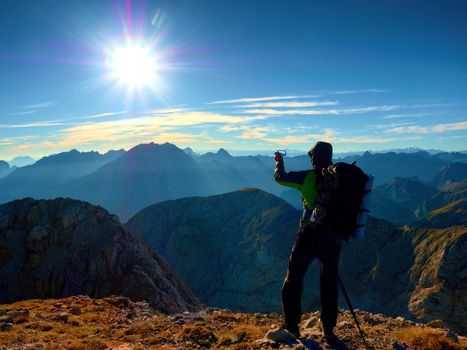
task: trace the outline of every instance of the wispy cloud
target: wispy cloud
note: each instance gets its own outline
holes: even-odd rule
[[[384,119],[391,119],[408,118],[416,118],[428,116],[431,114],[423,113],[407,113],[403,114],[392,114],[381,117]]]
[[[220,128],[219,127],[219,131],[224,132],[231,132],[241,130],[241,128],[239,126],[225,125]]]
[[[263,97],[245,98],[222,100],[210,102],[207,104],[225,104],[242,103],[246,103],[264,101],[286,100],[294,99],[309,98],[316,98],[322,96],[320,95],[293,95],[291,96],[275,96]]]
[[[455,123],[445,123],[433,125],[417,125],[403,126],[389,129],[385,132],[389,133],[400,134],[406,133],[419,134],[426,134],[441,133],[451,131],[458,131],[467,130],[467,122],[457,122]]]
[[[161,108],[159,109],[151,110],[151,113],[158,114],[167,114],[182,113],[194,110],[190,108]]]
[[[45,121],[43,122],[30,123],[18,124],[0,124],[0,128],[10,129],[19,128],[27,128],[46,127],[53,126],[68,125],[72,125],[72,123],[67,123],[59,121]]]
[[[415,104],[406,106],[406,107],[417,108],[437,108],[458,106],[461,104],[457,103],[433,103],[431,104]]]
[[[55,103],[54,101],[44,101],[46,102],[41,102],[33,104],[22,106],[21,106],[18,108],[25,109],[36,109],[50,107],[56,104]]]
[[[265,127],[240,127],[243,131],[243,133],[235,137],[245,139],[262,139],[272,131],[271,128]]]
[[[274,115],[278,116],[283,115],[342,115],[375,112],[393,111],[401,107],[398,105],[383,105],[381,106],[371,106],[351,108],[335,109],[311,110],[297,110],[299,109],[291,110],[263,109],[249,109],[242,111],[242,113],[262,115]]]
[[[277,145],[297,145],[310,144],[316,142],[316,140],[320,140],[335,143],[358,144],[364,144],[385,143],[390,142],[395,140],[395,138],[374,137],[360,136],[347,136],[334,129],[326,128],[319,133],[300,135],[290,135],[273,137],[267,136],[260,136],[259,138],[263,141]]]
[[[307,102],[302,102],[293,101],[289,102],[276,102],[254,103],[244,105],[236,106],[234,107],[241,108],[296,108],[309,107],[328,106],[332,106],[340,104],[338,101],[333,101],[311,102],[313,101]]]
[[[353,94],[370,93],[384,93],[389,92],[388,90],[380,89],[356,89],[354,90],[343,90],[331,92],[330,94],[343,95]]]
[[[207,124],[241,125],[252,121],[265,119],[265,116],[233,116],[214,113],[194,112],[170,113],[166,115],[154,115],[114,120],[64,124],[70,126],[58,131],[58,135],[36,145],[30,144],[27,149],[32,149],[36,147],[61,149],[77,147],[84,145],[100,143],[111,144],[133,144],[137,142],[154,141],[163,142],[168,141],[173,142],[188,143],[189,139],[199,142],[216,143],[222,143],[213,137],[206,134],[191,134],[179,131],[181,127],[193,126]],[[49,125],[64,125],[61,123],[43,122],[33,124],[7,125],[11,127],[44,126]],[[16,150],[26,150],[26,148]]]
[[[25,115],[34,114],[38,112],[36,110],[32,110],[30,111],[25,111],[21,112],[9,113],[11,115]]]
[[[257,120],[262,120],[268,118],[265,116],[241,116],[207,112],[197,111],[189,111],[191,112],[176,113],[172,113],[165,115],[148,116],[143,118],[137,118],[136,121],[142,120],[147,120],[149,124],[154,124],[164,126],[189,126],[201,124],[242,124]]]
[[[369,125],[367,129],[370,130],[385,130],[403,126],[412,125],[414,124],[411,122],[392,122],[394,123],[389,123],[373,124]]]
[[[70,118],[73,119],[93,119],[106,117],[124,114],[128,112],[126,111],[120,111],[118,112],[107,112],[96,114],[83,116]]]

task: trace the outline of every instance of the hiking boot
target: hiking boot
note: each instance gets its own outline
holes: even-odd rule
[[[267,338],[276,342],[281,343],[296,343],[299,335],[298,331],[296,332],[292,332],[287,329],[283,327],[279,327],[279,328],[274,329],[267,332],[266,337]]]
[[[331,349],[336,350],[348,350],[348,348],[346,344],[340,340],[337,336],[333,334],[333,336],[329,337],[325,337],[323,338],[325,342],[329,345]]]
[[[322,337],[326,339],[324,340],[333,340],[337,339],[337,338],[333,331],[333,327],[325,327],[322,322],[321,319],[319,319],[318,324],[318,326],[321,330]]]
[[[322,335],[323,339],[331,348],[331,349],[338,350],[348,350],[348,348],[344,342],[343,342],[334,334],[333,327],[324,327],[320,319],[318,322],[318,326],[321,330]]]

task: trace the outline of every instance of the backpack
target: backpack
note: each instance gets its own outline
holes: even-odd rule
[[[327,225],[336,231],[343,240],[347,240],[354,235],[356,230],[363,196],[365,195],[365,186],[370,178],[354,163],[350,164],[341,162],[335,164],[323,169],[321,178],[318,184],[318,193],[315,210],[317,211],[318,221]]]

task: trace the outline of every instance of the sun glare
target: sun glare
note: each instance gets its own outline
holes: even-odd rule
[[[118,81],[130,89],[140,88],[145,86],[149,86],[153,85],[157,77],[157,69],[158,67],[154,53],[148,48],[137,45],[130,45],[123,47],[117,47],[112,51],[108,60],[107,65],[110,70],[110,77]]]

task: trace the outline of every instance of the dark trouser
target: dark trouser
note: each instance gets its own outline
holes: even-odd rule
[[[322,225],[310,224],[305,228],[298,231],[292,251],[289,260],[287,274],[284,281],[282,289],[282,306],[285,319],[285,327],[292,330],[297,329],[301,316],[301,297],[303,285],[303,279],[306,271],[312,260],[316,257],[320,260],[321,264],[320,275],[321,315],[321,320],[325,329],[332,329],[336,324],[338,309],[338,291],[337,278],[341,241],[335,232]]]

